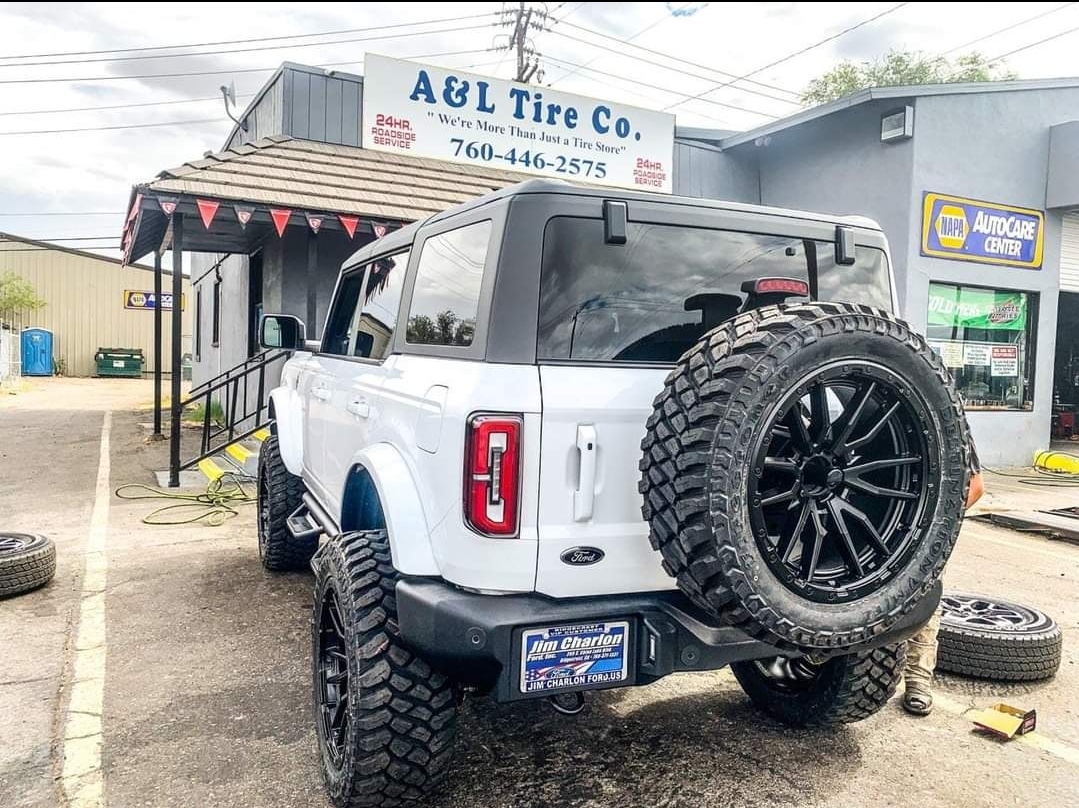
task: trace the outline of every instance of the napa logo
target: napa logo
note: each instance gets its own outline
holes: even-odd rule
[[[935,223],[935,228],[940,244],[944,247],[958,249],[963,247],[970,229],[963,209],[957,206],[945,205],[941,207]]]

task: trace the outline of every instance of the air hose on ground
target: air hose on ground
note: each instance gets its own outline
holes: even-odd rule
[[[152,499],[176,500],[170,504],[155,509],[142,518],[143,524],[176,526],[202,522],[209,526],[219,526],[229,519],[239,514],[238,506],[254,503],[257,499],[252,477],[234,473],[227,473],[209,482],[205,491],[196,493],[169,491],[139,483],[126,484],[117,488],[114,493],[118,498],[131,500]]]
[[[1033,474],[1007,472],[987,467],[983,470],[998,476],[1016,479],[1019,483],[1039,487],[1069,487],[1079,485],[1079,472],[1070,469],[1079,469],[1079,455],[1060,451],[1041,451],[1035,456],[1033,469],[1035,473]]]

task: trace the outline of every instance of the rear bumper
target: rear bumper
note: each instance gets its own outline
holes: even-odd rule
[[[399,629],[404,640],[460,683],[494,691],[499,701],[510,701],[541,696],[519,692],[521,634],[527,628],[622,620],[630,622],[628,679],[616,686],[646,684],[674,672],[718,669],[733,662],[781,655],[785,653],[707,615],[678,591],[554,600],[540,595],[486,595],[464,592],[444,582],[426,579],[400,580],[396,589]],[[895,643],[907,639],[929,620],[938,607],[943,587],[939,581],[924,599],[893,628],[858,649]],[[606,685],[592,685],[577,689],[595,689]]]

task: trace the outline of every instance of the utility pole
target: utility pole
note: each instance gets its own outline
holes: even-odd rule
[[[546,11],[534,9],[523,1],[518,3],[516,9],[504,11],[504,25],[513,29],[505,49],[514,49],[516,54],[516,69],[515,80],[522,83],[528,83],[534,76],[542,80],[542,73],[539,62],[539,57],[529,37],[529,30],[542,30],[548,15]]]

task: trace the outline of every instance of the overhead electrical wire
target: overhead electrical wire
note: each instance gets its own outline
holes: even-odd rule
[[[597,30],[573,23],[566,23],[566,25],[586,33],[595,35],[622,44],[629,44],[631,48],[659,56],[672,61],[718,74],[727,77],[737,77],[737,74],[732,73],[678,57],[658,50],[624,40]],[[742,79],[743,83],[750,84],[799,97],[801,93],[771,84],[751,79]],[[591,43],[586,44],[622,55],[627,55],[623,52]],[[742,87],[738,87],[747,92],[755,93],[772,99],[777,97]],[[800,103],[796,100],[777,98],[792,103]]]
[[[1079,31],[1079,26],[1077,26],[1049,36],[1042,39],[988,59],[988,63],[994,63],[1018,53],[1043,44],[1048,42]]]
[[[220,45],[243,44],[336,35],[342,35],[450,22],[460,22],[466,20],[497,16],[498,12],[489,12],[481,14],[417,21],[404,23],[320,32],[229,40],[171,45],[159,45],[100,50],[13,55],[0,56],[0,60],[78,56],[90,56],[111,53],[133,53],[154,50],[173,50],[197,47],[212,47]]]
[[[275,66],[266,68],[252,68],[175,73],[128,75],[59,77],[47,77],[16,79],[1,79],[0,85],[50,83],[89,83],[105,81],[172,78],[259,72],[275,70]],[[456,34],[463,31],[487,28],[487,25],[476,25],[394,35],[355,39],[350,42],[374,41],[448,33]],[[359,63],[360,59],[346,62],[331,63],[317,66],[327,66]],[[475,53],[485,49],[469,51],[462,51],[454,53]],[[448,54],[431,54],[435,55],[450,55]]]
[[[223,98],[219,95],[214,97],[193,99],[182,99],[165,101],[149,102],[74,108],[67,108],[39,110],[0,111],[0,116],[54,114],[101,111],[158,106],[195,103],[220,102]],[[236,95],[237,99],[254,97],[253,92],[248,94]]]
[[[693,96],[689,100],[702,100],[704,96],[724,88],[797,57],[897,11],[910,4],[909,2],[901,2],[879,13],[829,36],[733,79],[716,85]],[[664,111],[688,102],[680,101],[667,106]]]
[[[986,34],[943,52],[942,55],[946,56],[957,51],[965,49],[973,45],[996,36],[1002,33],[1010,32],[1017,28],[1065,9],[1078,4],[1075,2],[1068,2],[1023,20],[1009,24],[990,33]]]
[[[66,211],[58,212],[54,211],[34,212],[8,212],[0,211],[0,217],[28,217],[51,216],[118,216],[125,215],[125,211],[100,211],[80,212]]]
[[[228,119],[218,117],[201,119],[167,121],[147,123],[54,129],[46,130],[29,130],[0,132],[0,136],[36,135],[105,131],[197,125],[217,123],[233,125]]]
[[[634,56],[632,58],[639,62],[661,68],[676,73],[707,81],[715,81],[714,77],[691,72],[687,70],[655,61]],[[626,54],[622,51],[595,43],[591,43],[586,40],[552,29],[552,34],[581,43],[612,52],[616,54],[626,56]],[[736,88],[737,89],[749,93],[792,104],[798,103],[791,100],[743,87]],[[592,62],[587,62],[577,69],[592,69],[587,66]],[[724,71],[713,70],[716,74]],[[687,93],[678,93],[689,97]],[[707,70],[712,70],[711,68],[703,68]]]

